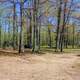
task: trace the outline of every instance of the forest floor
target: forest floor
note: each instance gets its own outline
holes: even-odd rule
[[[25,53],[27,54],[22,55],[12,54],[12,53],[8,51],[9,52],[0,51],[0,80],[80,80],[80,57],[79,53],[80,53],[79,51],[74,53],[66,54],[68,53],[62,54],[54,54],[46,52],[46,54],[29,54],[29,52]]]

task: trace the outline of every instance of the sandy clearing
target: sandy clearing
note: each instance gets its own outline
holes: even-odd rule
[[[61,55],[51,54],[38,55],[34,54],[36,55],[29,54],[25,54],[27,55],[19,56],[0,56],[0,80],[80,80],[80,64],[79,66],[80,62],[79,63],[80,59],[80,58],[75,55],[63,54],[65,55],[61,54],[63,55],[59,54]]]

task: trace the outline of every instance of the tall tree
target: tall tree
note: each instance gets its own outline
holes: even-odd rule
[[[16,47],[16,23],[15,25],[16,21],[15,23],[16,19],[16,5],[14,0],[13,3],[13,48],[15,51]]]
[[[32,48],[32,12],[30,8],[29,10],[29,28],[27,30],[27,44],[28,48]]]
[[[38,3],[39,0],[33,0],[34,7],[33,8],[33,50],[31,51],[36,52],[38,52],[39,48],[39,35],[38,37],[39,32],[38,29],[39,31],[38,26],[39,28],[38,23],[38,13],[37,15],[38,11],[38,5],[39,1]]]
[[[63,50],[64,38],[64,34],[65,24],[66,16],[66,12],[65,12],[67,4],[67,0],[64,0],[64,8],[63,13],[64,11],[63,16],[63,21],[61,33],[60,39],[61,37],[60,43],[61,41],[60,48],[61,53]]]
[[[56,43],[56,51],[58,51],[59,47],[60,35],[60,26],[61,18],[62,6],[62,0],[60,0],[58,6],[58,21],[57,26],[57,30]]]
[[[48,41],[49,39],[48,44],[50,48],[52,47],[51,42],[52,42],[51,39],[51,25],[48,25],[48,34],[49,38]]]
[[[20,28],[19,41],[19,53],[24,52],[24,48],[23,39],[23,22],[22,18],[23,10],[22,12],[23,6],[23,2],[21,0],[20,5]]]
[[[75,25],[73,23],[72,27],[73,25],[73,33],[72,31],[73,37],[73,41],[72,48],[74,48],[75,44]]]

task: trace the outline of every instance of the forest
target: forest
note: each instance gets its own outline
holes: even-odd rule
[[[0,0],[0,59],[0,80],[80,80],[80,0]],[[17,68],[15,69],[14,70],[14,65]],[[3,74],[1,74],[2,71],[1,70],[3,70]],[[11,75],[10,77],[10,73],[11,71]],[[56,68],[57,72],[55,70]],[[51,75],[53,74],[54,76]],[[10,66],[11,64],[11,68]],[[42,70],[41,68],[42,66]]]
[[[80,19],[79,12],[80,14],[79,10],[80,6],[78,2],[74,0],[60,0],[62,1],[54,0],[36,0],[38,1],[32,0],[1,0],[0,3],[1,3],[0,8],[0,43],[0,47],[5,49],[6,48],[13,48],[14,50],[18,50],[19,53],[24,52],[25,48],[32,49],[32,52],[39,52],[42,48],[46,48],[53,49],[57,52],[58,51],[63,52],[63,49],[74,48],[79,48],[80,44],[80,40],[79,33],[80,32],[79,27],[79,21]]]

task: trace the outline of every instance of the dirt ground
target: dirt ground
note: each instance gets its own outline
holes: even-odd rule
[[[50,54],[48,53],[40,55],[36,54],[29,54],[25,53],[27,54],[20,56],[18,55],[0,55],[0,80],[80,80],[80,56],[76,54]],[[1,51],[0,53],[1,54]]]

